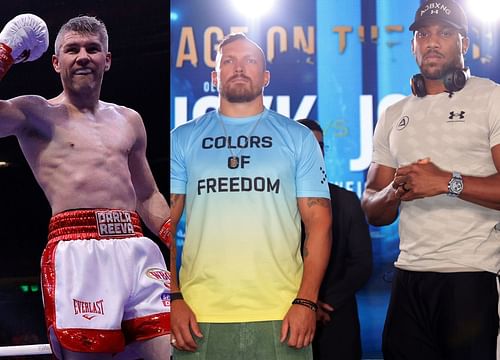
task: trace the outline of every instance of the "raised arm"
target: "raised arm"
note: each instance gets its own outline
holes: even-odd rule
[[[11,100],[0,100],[0,137],[5,137],[11,135],[16,135],[21,127],[26,121],[27,117],[19,101],[16,101],[16,98]]]
[[[12,64],[21,62],[37,60],[47,49],[49,37],[47,27],[44,21],[40,18],[31,14],[22,14],[17,16],[8,22],[0,33],[0,80],[4,77]],[[15,135],[24,122],[29,115],[29,97],[21,97],[6,101],[0,101],[0,137]]]

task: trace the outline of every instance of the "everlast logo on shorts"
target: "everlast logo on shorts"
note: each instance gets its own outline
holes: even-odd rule
[[[146,270],[146,276],[152,279],[163,282],[166,287],[170,289],[170,272],[160,268],[150,268]]]
[[[104,315],[103,299],[93,302],[89,301],[85,301],[73,299],[73,303],[75,315],[82,314],[82,317],[88,320],[92,320],[94,318],[98,315]]]
[[[117,210],[110,210],[108,211],[96,211],[96,216],[98,232],[100,236],[106,237],[113,236],[134,235],[134,229],[132,223],[131,217],[129,212]]]

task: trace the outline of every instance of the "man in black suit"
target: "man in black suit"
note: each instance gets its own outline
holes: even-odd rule
[[[346,360],[361,359],[361,349],[360,326],[355,292],[359,290],[368,280],[372,271],[372,255],[371,240],[367,223],[360,205],[360,201],[356,194],[333,184],[329,183],[332,209],[332,245],[329,263],[320,290],[318,304],[316,336],[313,341],[313,355],[315,360],[337,359]],[[305,119],[297,121],[308,127],[315,135],[324,154],[323,132],[318,122],[313,120]]]

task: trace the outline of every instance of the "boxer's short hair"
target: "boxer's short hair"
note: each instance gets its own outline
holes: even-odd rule
[[[98,35],[104,47],[104,51],[107,52],[108,50],[108,35],[106,27],[104,23],[100,20],[95,17],[87,16],[79,16],[73,18],[69,20],[64,24],[63,24],[58,33],[55,42],[55,48],[54,48],[56,56],[59,52],[60,48],[62,39],[65,34],[69,32],[74,32],[85,35]]]

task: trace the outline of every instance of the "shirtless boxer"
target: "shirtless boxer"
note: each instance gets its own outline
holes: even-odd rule
[[[131,109],[100,100],[101,83],[111,64],[111,55],[108,51],[108,36],[104,23],[92,17],[82,16],[70,20],[62,27],[56,39],[52,65],[61,78],[63,92],[50,100],[34,95],[21,96],[0,102],[0,137],[15,135],[35,177],[43,190],[51,206],[53,215],[49,227],[49,241],[42,256],[42,274],[43,296],[47,326],[53,352],[59,359],[110,359],[118,352],[117,358],[123,359],[128,357],[159,360],[168,359],[170,354],[169,275],[162,255],[156,244],[142,235],[140,217],[150,229],[168,243],[170,210],[163,195],[159,192],[146,159],[146,132],[140,115]],[[48,48],[48,32],[44,21],[34,15],[24,14],[13,18],[0,34],[0,78],[13,63],[36,60]]]

